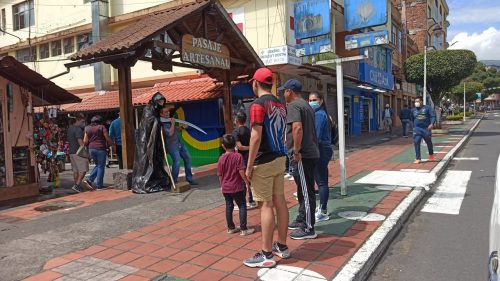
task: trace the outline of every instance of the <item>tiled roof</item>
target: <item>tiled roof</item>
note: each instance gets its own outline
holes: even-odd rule
[[[147,104],[153,95],[157,92],[163,94],[168,102],[179,102],[192,101],[217,98],[222,96],[222,85],[215,80],[210,78],[201,78],[197,79],[192,79],[159,83],[152,87],[132,90],[132,97],[134,106],[138,106]],[[71,112],[100,111],[119,108],[119,100],[118,91],[107,91],[103,92],[96,92],[79,94],[79,96],[84,97],[81,103],[72,104],[61,107],[61,111]]]
[[[124,52],[132,50],[142,42],[151,39],[157,32],[198,10],[203,8],[211,2],[211,0],[198,0],[188,3],[184,3],[178,6],[165,10],[153,13],[135,23],[133,23],[120,31],[111,34],[101,41],[81,50],[70,57],[71,60],[85,59]]]

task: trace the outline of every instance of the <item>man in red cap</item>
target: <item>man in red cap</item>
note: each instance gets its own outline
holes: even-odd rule
[[[258,97],[250,107],[251,134],[246,175],[250,179],[254,200],[259,203],[261,215],[262,241],[262,251],[250,258],[245,260],[244,264],[250,267],[272,267],[276,265],[272,252],[282,258],[288,258],[290,254],[286,244],[288,221],[288,210],[284,194],[284,180],[285,154],[284,140],[286,124],[286,109],[276,96],[271,94],[273,83],[273,74],[268,68],[260,68],[255,73],[251,81],[254,93]],[[273,243],[273,235],[275,224],[273,207],[276,209],[278,236],[277,242]]]

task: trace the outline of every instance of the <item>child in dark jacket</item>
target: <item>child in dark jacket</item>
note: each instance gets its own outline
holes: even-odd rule
[[[226,205],[226,219],[228,228],[227,232],[231,234],[240,231],[240,236],[245,236],[254,233],[255,230],[251,228],[247,228],[247,217],[246,194],[243,184],[244,181],[249,189],[250,184],[245,174],[245,166],[242,155],[236,152],[234,148],[236,144],[234,137],[229,134],[225,134],[222,139],[222,146],[226,152],[219,158],[217,173],[218,174],[221,187],[221,191],[225,199]],[[238,206],[239,210],[240,230],[237,229],[233,221],[234,202]]]

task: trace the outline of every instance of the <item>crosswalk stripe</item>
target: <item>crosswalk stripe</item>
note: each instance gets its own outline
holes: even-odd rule
[[[477,157],[454,157],[453,160],[459,161],[463,160],[467,160],[476,161],[480,159]]]
[[[458,215],[463,201],[469,180],[471,176],[472,171],[461,171],[451,170],[446,172],[445,176],[437,188],[434,194],[428,200],[421,211],[429,213],[436,213]]]
[[[450,145],[437,145],[433,147],[442,148],[454,147]]]

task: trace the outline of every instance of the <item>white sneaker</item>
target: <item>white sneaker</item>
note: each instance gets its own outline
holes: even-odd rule
[[[330,219],[328,215],[320,211],[315,213],[315,218],[316,222],[319,222],[326,221]]]
[[[286,179],[294,178],[293,177],[291,174],[287,173],[284,175],[285,180]]]
[[[249,210],[257,208],[257,203],[255,202],[251,202],[253,203],[247,203],[247,210]]]

